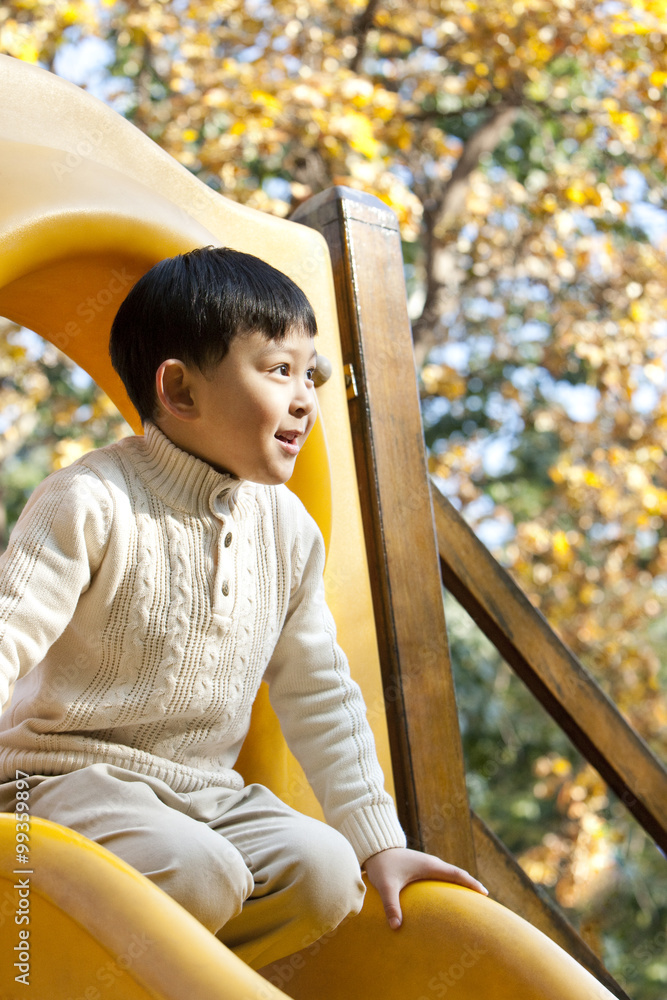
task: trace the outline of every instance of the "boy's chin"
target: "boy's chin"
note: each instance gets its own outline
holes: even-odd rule
[[[290,469],[281,469],[263,470],[252,473],[246,476],[239,476],[238,478],[260,485],[269,486],[275,486],[287,483],[294,473],[294,462]]]
[[[272,486],[284,484],[291,478],[294,473],[296,461],[296,456],[289,460],[284,461],[260,463],[254,468],[243,467],[231,468],[209,462],[216,471],[242,481],[250,482],[259,485]]]
[[[288,474],[277,474],[274,476],[268,476],[252,480],[260,485],[272,486],[283,485],[291,479],[294,470],[292,469]]]

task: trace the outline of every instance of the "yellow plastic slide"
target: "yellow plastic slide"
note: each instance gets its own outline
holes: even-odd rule
[[[226,245],[257,254],[291,275],[315,305],[319,327],[318,350],[332,361],[333,376],[319,391],[320,418],[290,483],[316,517],[328,541],[327,594],[355,676],[364,691],[385,775],[391,771],[370,591],[349,426],[331,271],[325,241],[311,229],[246,209],[212,192],[118,115],[77,88],[37,68],[0,55],[0,313],[50,339],[93,376],[138,431],[142,429],[106,356],[110,320],[132,284],[158,259],[205,244]],[[101,847],[64,828],[31,816],[27,792],[13,814],[0,815],[0,1000],[30,997],[39,1000],[265,1000],[285,995],[312,1000],[478,998],[491,1000],[601,1000],[613,996],[546,936],[492,900],[462,888],[431,882],[413,884],[403,892],[404,926],[396,933],[387,928],[377,895],[370,890],[362,913],[322,941],[285,940],[285,959],[274,966],[271,983],[260,977],[159,889]],[[318,817],[322,815],[298,765],[288,753],[263,689],[238,766],[246,781],[262,781],[293,806]]]

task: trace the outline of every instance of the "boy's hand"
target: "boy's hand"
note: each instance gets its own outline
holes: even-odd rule
[[[449,864],[434,856],[405,848],[389,848],[370,857],[363,866],[370,881],[380,895],[389,925],[393,929],[400,927],[402,922],[402,914],[399,899],[399,893],[407,884],[419,880],[440,880],[458,884],[488,895],[488,890],[465,870]]]

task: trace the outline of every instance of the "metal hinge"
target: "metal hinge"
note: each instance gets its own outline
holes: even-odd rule
[[[358,392],[354,368],[352,364],[345,364],[343,369],[344,373],[346,392],[348,401],[357,397],[358,397]]]

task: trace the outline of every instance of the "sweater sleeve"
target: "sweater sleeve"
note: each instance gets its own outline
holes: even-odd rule
[[[11,685],[41,661],[50,647],[62,633],[71,619],[80,596],[88,587],[93,574],[100,563],[108,534],[112,505],[108,492],[95,474],[83,466],[74,465],[50,476],[33,492],[12,533],[7,550],[0,558],[0,712],[6,707]]]
[[[377,759],[373,734],[367,719],[361,690],[351,677],[346,657],[336,640],[335,623],[323,595],[324,543],[315,522],[306,514],[300,527],[298,545],[300,552],[286,620],[266,673],[271,702],[279,718],[288,745],[301,764],[330,824],[336,828],[350,841],[361,864],[373,854],[390,847],[404,847],[406,842],[391,798],[384,788],[384,778]]]

